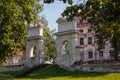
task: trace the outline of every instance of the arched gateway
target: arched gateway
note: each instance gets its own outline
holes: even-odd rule
[[[57,36],[56,41],[56,55],[55,64],[67,66],[72,65],[75,61],[79,61],[83,58],[82,57],[81,49],[76,47],[77,45],[78,32],[77,27],[76,21],[67,22],[64,18],[60,18],[57,20],[58,26],[58,32],[56,34],[56,38]]]
[[[24,65],[27,67],[31,67],[36,66],[40,64],[44,63],[44,44],[43,29],[44,25],[41,23],[36,23],[34,24],[30,24],[28,27],[28,38],[26,42],[26,49],[25,60]]]

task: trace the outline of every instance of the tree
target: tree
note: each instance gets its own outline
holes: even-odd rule
[[[115,60],[118,60],[118,56],[117,58],[119,52],[120,52],[120,26],[119,21],[120,23],[120,6],[119,2],[120,2],[119,0],[88,0],[85,6],[81,12],[80,11],[80,15],[84,15],[82,17],[87,19],[89,23],[90,22],[93,26],[93,28],[94,28],[96,32],[96,37],[97,37],[99,41],[102,37],[102,39],[105,41],[109,39],[110,37],[112,40],[112,47],[114,48],[115,54]],[[104,41],[102,44],[100,41],[98,43],[99,46],[100,44],[104,45]],[[99,36],[102,35],[101,37]]]
[[[68,21],[73,19],[74,17],[75,16],[82,17],[82,18],[87,20],[92,25],[95,30],[96,34],[96,36],[98,40],[97,43],[98,41],[99,48],[103,48],[104,47],[100,45],[104,45],[105,41],[109,39],[110,38],[112,39],[112,43],[115,53],[115,60],[116,60],[119,58],[117,57],[119,52],[120,52],[120,22],[119,24],[120,20],[120,0],[87,0],[86,4],[82,4],[82,3],[75,5],[70,6],[66,8],[66,9],[62,14],[63,17],[67,18]],[[62,0],[67,2],[70,0]],[[101,43],[101,39],[103,40]]]
[[[43,34],[45,37],[44,46],[45,44],[45,56],[46,54],[45,58],[48,60],[50,60],[50,59],[55,57],[55,39],[54,34],[55,30],[50,30],[48,26],[47,28],[48,23],[44,16],[41,17],[41,23],[42,21],[45,25],[45,27],[43,29]]]
[[[63,1],[65,3],[71,4],[72,6],[73,0],[60,0],[58,1]],[[53,0],[44,0],[44,3],[53,3],[55,1]]]
[[[20,50],[23,50],[25,43],[24,44],[26,37],[27,29],[26,25],[36,20],[37,20],[38,13],[42,10],[42,6],[39,3],[40,0],[0,0],[0,63],[4,62],[6,60],[7,56],[11,55],[15,53]]]

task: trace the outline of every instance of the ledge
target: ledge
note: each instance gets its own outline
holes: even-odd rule
[[[27,40],[27,41],[32,40],[41,39],[45,39],[45,37],[41,36],[31,36],[33,37],[29,37]]]
[[[64,31],[55,33],[56,36],[69,34],[78,33],[78,31],[76,30],[67,30],[69,31]]]

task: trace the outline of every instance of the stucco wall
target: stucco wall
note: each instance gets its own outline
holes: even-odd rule
[[[77,28],[77,26],[76,21],[74,21],[70,22],[60,23],[58,25],[58,32],[62,32],[72,30],[76,30]]]

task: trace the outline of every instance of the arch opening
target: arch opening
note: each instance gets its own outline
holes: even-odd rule
[[[30,57],[32,60],[36,60],[35,59],[37,53],[37,50],[35,45],[32,45],[30,53]]]
[[[70,45],[68,41],[67,40],[63,42],[62,47],[62,55],[69,54],[70,54]]]

